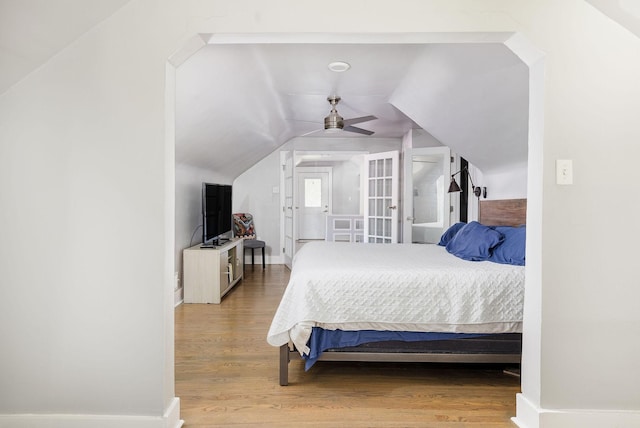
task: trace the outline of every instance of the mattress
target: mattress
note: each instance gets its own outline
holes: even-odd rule
[[[461,333],[517,333],[522,331],[522,320],[524,289],[524,267],[485,262],[465,261],[449,254],[443,247],[427,244],[373,244],[330,242],[312,242],[304,245],[294,258],[290,280],[274,317],[267,336],[268,343],[276,347],[292,342],[302,355],[310,353],[307,345],[313,326],[329,330],[370,330]]]

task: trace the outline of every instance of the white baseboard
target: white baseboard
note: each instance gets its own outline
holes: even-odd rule
[[[516,401],[516,416],[511,420],[520,428],[591,428],[614,427],[640,427],[640,411],[609,410],[589,409],[555,409],[551,410],[539,408],[522,394],[517,394]]]
[[[173,397],[171,401],[165,410],[163,417],[164,421],[165,421],[164,428],[181,428],[185,422],[180,418],[180,399],[177,397]]]
[[[519,428],[535,428],[539,427],[539,415],[538,408],[521,393],[517,393],[516,396],[516,416],[511,419]]]
[[[35,427],[42,428],[123,428],[181,428],[184,422],[180,418],[180,413],[179,398],[174,397],[162,416],[103,415],[61,414],[24,414],[0,415],[0,427],[23,428],[31,428]]]
[[[183,303],[183,288],[181,287],[174,291],[174,307],[176,307]]]

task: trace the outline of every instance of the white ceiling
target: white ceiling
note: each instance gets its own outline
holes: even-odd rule
[[[380,119],[357,125],[375,131],[374,137],[399,136],[413,127],[421,127],[483,169],[499,168],[500,164],[526,159],[526,68],[501,44],[437,45],[206,45],[178,69],[177,132],[176,156],[179,161],[217,170],[234,178],[290,138],[318,129],[329,110],[326,95],[337,94],[343,98],[337,109],[344,118],[373,114]],[[57,53],[124,6],[130,0],[0,0],[0,95]],[[640,0],[586,0],[591,4],[640,37]],[[327,62],[338,59],[350,62],[354,68],[343,74],[330,73],[326,68]],[[373,138],[353,134],[353,138]]]
[[[585,0],[615,21],[639,37],[640,37],[640,0]]]
[[[337,111],[346,119],[373,114],[379,119],[356,125],[375,132],[374,137],[399,137],[416,125],[387,101],[422,47],[418,46],[397,46],[256,44],[226,45],[207,45],[178,68],[176,78],[177,99],[176,108],[176,161],[228,172],[234,170],[242,171],[293,137],[307,134],[315,137],[328,136],[322,131],[324,118],[331,110],[326,96],[333,94],[342,96]],[[328,63],[338,59],[348,61],[353,68],[343,73],[334,73],[327,68]],[[218,162],[222,154],[242,153],[243,157],[230,164],[228,155],[222,162]],[[368,138],[359,134],[345,133],[352,138]]]
[[[266,43],[262,44],[208,44],[176,69],[176,161],[236,176],[293,137],[307,135],[315,137],[350,137],[363,140],[384,137],[400,138],[410,130],[422,128],[481,168],[490,169],[527,160],[528,68],[502,43],[444,44],[374,44]],[[378,119],[356,125],[375,132],[371,137],[350,133],[325,134],[322,130],[324,117],[330,112],[328,95],[339,95],[338,112],[346,119],[374,114]],[[338,60],[348,62],[352,67],[342,74],[328,70],[328,63]]]
[[[28,74],[43,64],[58,52],[96,25],[111,15],[130,0],[0,0],[0,95]]]

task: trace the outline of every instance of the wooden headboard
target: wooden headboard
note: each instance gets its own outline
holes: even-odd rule
[[[479,223],[492,226],[517,226],[526,224],[526,215],[527,199],[506,199],[504,200],[490,200],[480,201],[479,214]]]

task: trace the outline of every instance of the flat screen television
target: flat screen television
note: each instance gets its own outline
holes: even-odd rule
[[[202,246],[215,246],[227,240],[233,227],[232,210],[232,186],[228,185],[207,183],[202,183],[202,229],[203,233]]]

